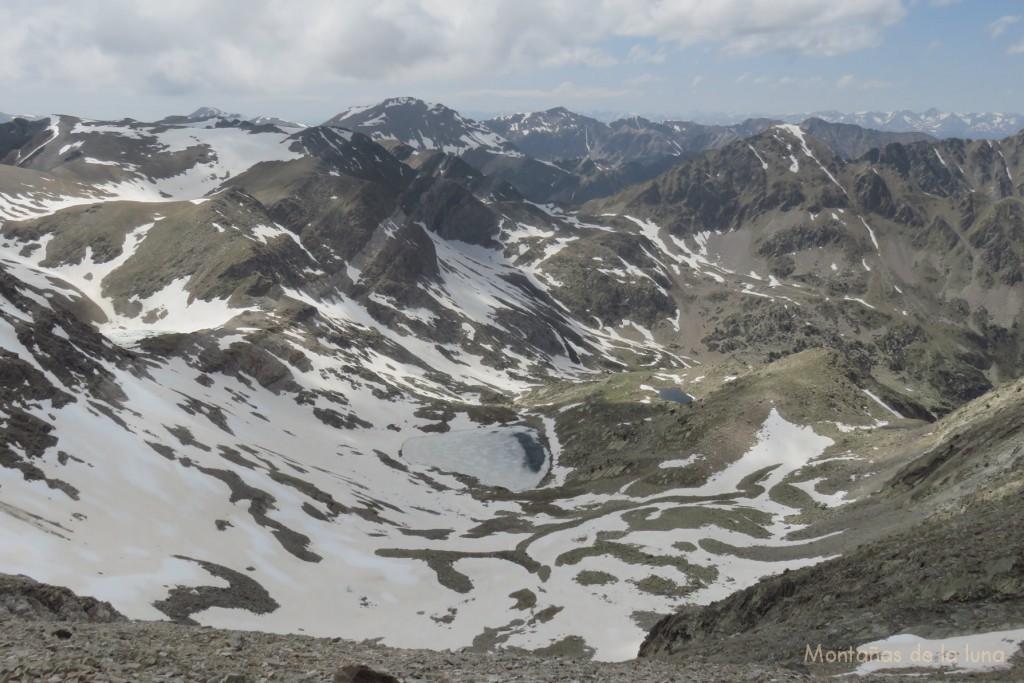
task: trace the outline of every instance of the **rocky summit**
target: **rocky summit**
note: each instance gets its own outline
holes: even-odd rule
[[[875,130],[819,119],[712,127],[635,119],[606,124],[561,109],[476,122],[442,105],[399,97],[346,111],[315,127],[206,109],[153,122],[88,120],[66,115],[0,122],[0,573],[0,681],[519,680],[834,680],[834,676],[1020,678],[1024,635],[1024,530],[1017,505],[1024,486],[1024,250],[1024,133],[987,141]]]

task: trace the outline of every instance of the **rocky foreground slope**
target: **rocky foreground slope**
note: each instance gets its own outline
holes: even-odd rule
[[[724,662],[743,658],[799,663],[807,658],[807,647],[838,651],[865,646],[899,633],[940,640],[987,632],[1007,632],[1000,656],[1005,662],[1016,661],[1015,673],[1003,671],[1008,680],[1024,672],[1024,659],[1016,646],[1024,637],[1024,528],[1020,516],[1020,498],[1024,485],[1024,380],[1002,386],[917,434],[883,446],[887,472],[874,478],[873,492],[811,525],[803,533],[822,534],[832,528],[842,528],[843,554],[831,560],[771,577],[705,607],[690,606],[656,624],[641,648],[640,656],[684,662],[697,655]],[[961,651],[959,666],[969,665]]]
[[[483,652],[392,649],[373,642],[224,630],[162,622],[129,622],[106,606],[102,615],[95,614],[96,601],[19,577],[0,575],[0,603],[9,610],[0,612],[0,681],[7,683],[34,681],[108,683],[162,682],[169,683],[255,683],[267,680],[313,683],[471,683],[595,681],[611,683],[645,681],[720,683],[775,683],[837,680],[834,675],[815,673],[802,666],[782,666],[765,662],[725,664],[694,656],[681,663],[653,659],[605,663],[516,651]],[[948,681],[950,676],[917,675],[909,679],[890,675],[885,680]],[[988,675],[975,675],[970,680],[1006,680]]]

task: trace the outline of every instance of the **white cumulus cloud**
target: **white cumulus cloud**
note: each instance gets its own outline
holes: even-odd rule
[[[1010,26],[1020,21],[1021,17],[1018,15],[1006,15],[990,23],[988,27],[990,35],[994,38],[998,37],[1004,33]]]
[[[575,66],[606,67],[619,63],[662,63],[667,51],[702,44],[732,55],[792,52],[829,57],[878,44],[883,31],[903,18],[906,11],[901,0],[639,0],[627,3],[615,0],[348,0],[176,0],[172,3],[154,0],[6,0],[0,7],[0,85],[72,85],[76,88],[169,95],[206,92],[280,94],[341,83],[413,83],[426,80],[447,80]],[[615,43],[624,39],[650,44],[616,58]]]
[[[907,84],[904,83],[891,81],[866,79],[861,79],[854,75],[850,74],[846,74],[837,79],[834,87],[838,90],[854,89],[862,91],[885,90],[898,88]]]
[[[702,0],[675,0],[643,3],[642,9],[629,13],[619,31],[625,35],[648,36],[685,46],[701,43],[717,43],[727,53],[738,55],[790,51],[811,55],[834,56],[878,44],[882,30],[900,21],[907,13],[900,0],[834,0],[830,2],[815,0],[717,0],[713,3]]]

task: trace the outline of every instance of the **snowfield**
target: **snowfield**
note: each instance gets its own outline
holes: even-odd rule
[[[526,513],[520,501],[479,498],[456,477],[424,469],[415,456],[404,466],[398,450],[423,424],[413,403],[381,400],[365,388],[336,386],[369,426],[337,432],[291,400],[219,375],[208,388],[194,383],[194,371],[178,360],[149,369],[148,379],[117,370],[115,379],[128,396],[121,427],[82,400],[58,409],[44,403],[32,411],[53,425],[62,450],[75,456],[63,464],[53,451],[38,460],[46,475],[66,482],[80,492],[78,501],[39,482],[26,482],[16,470],[0,469],[0,492],[7,521],[0,526],[0,545],[15,551],[5,553],[0,572],[23,573],[107,600],[132,618],[162,618],[152,604],[166,597],[169,586],[228,585],[185,557],[216,563],[252,577],[281,606],[267,615],[216,607],[193,615],[200,624],[351,638],[381,637],[389,646],[455,648],[467,646],[487,628],[505,633],[507,645],[538,649],[573,634],[582,638],[601,660],[632,658],[646,633],[632,619],[633,612],[666,610],[666,597],[640,591],[636,584],[652,576],[684,585],[694,580],[676,566],[649,567],[602,554],[567,563],[566,554],[589,548],[601,532],[626,532],[619,542],[662,556],[672,545],[711,539],[741,545],[752,542],[746,535],[712,525],[693,529],[631,531],[627,518],[635,510],[654,517],[723,494],[736,494],[735,502],[716,500],[715,506],[742,505],[768,511],[779,520],[792,511],[761,496],[750,500],[733,488],[742,478],[767,465],[778,465],[770,477],[777,479],[819,456],[829,440],[785,421],[773,410],[752,450],[702,488],[674,490],[643,498],[586,495],[558,500],[559,518]],[[697,582],[687,601],[710,602],[771,573],[813,561],[757,562],[700,550],[679,556],[717,573],[711,582]],[[527,589],[537,598],[527,616],[555,607],[551,620],[517,623],[514,594]],[[433,551],[447,553],[464,584],[453,586],[423,561]],[[473,530],[509,516],[533,520],[525,530],[479,534]],[[193,418],[187,404],[222,407],[223,423]],[[792,530],[779,521],[758,545],[790,543],[782,538]],[[582,571],[606,573],[614,579],[607,585],[581,585]],[[257,494],[273,501],[263,517],[253,510]],[[456,421],[452,429],[475,428],[470,421]],[[4,346],[26,354],[4,334]],[[549,435],[556,467],[558,442]],[[287,541],[280,529],[306,542]]]
[[[92,187],[55,183],[0,195],[0,222],[47,216],[70,206],[105,201],[152,203],[149,218],[129,224],[119,254],[103,261],[90,243],[77,263],[49,260],[50,233],[0,242],[0,267],[20,282],[16,293],[0,297],[0,346],[68,396],[25,399],[17,405],[50,436],[33,455],[15,443],[11,452],[38,468],[40,478],[0,467],[0,572],[21,573],[108,601],[132,619],[167,618],[157,606],[182,587],[235,589],[248,578],[247,600],[231,607],[200,605],[190,617],[210,626],[365,639],[401,647],[460,648],[479,643],[538,649],[576,636],[598,660],[632,659],[644,637],[643,615],[716,600],[769,575],[824,559],[761,561],[707,548],[795,548],[809,542],[788,540],[801,527],[788,520],[797,510],[771,499],[769,488],[822,458],[832,439],[788,421],[772,406],[747,453],[717,470],[701,486],[668,488],[651,494],[597,493],[566,485],[574,471],[562,460],[557,417],[571,405],[542,410],[514,403],[546,378],[574,381],[609,374],[625,354],[658,371],[694,364],[660,345],[653,330],[632,319],[580,321],[549,293],[561,285],[543,265],[582,236],[610,230],[549,206],[533,206],[544,225],[509,219],[502,224],[502,250],[443,239],[429,225],[401,226],[386,220],[375,228],[380,245],[409,238],[402,228],[423,228],[436,255],[437,275],[414,286],[420,303],[407,309],[385,294],[347,295],[294,233],[269,222],[243,230],[226,220],[210,224],[211,232],[260,248],[283,243],[299,254],[316,286],[277,286],[272,296],[244,305],[193,296],[188,272],[148,296],[117,301],[103,283],[129,263],[175,201],[203,205],[223,183],[262,161],[295,161],[308,153],[285,133],[215,126],[210,121],[151,128],[80,122],[71,129],[54,124],[48,144],[80,152],[100,133],[150,146],[156,155],[200,154],[188,170],[162,178],[138,173]],[[95,311],[106,359],[97,358],[96,377],[65,383],[59,360],[25,334],[58,298]],[[622,221],[643,238],[643,252],[667,279],[684,272],[715,283],[732,274],[707,253],[711,229],[681,240],[649,221],[626,215]],[[593,267],[616,281],[656,280],[621,257]],[[45,330],[73,360],[88,354],[59,321]],[[522,437],[528,430],[545,448],[537,469],[521,466]],[[780,282],[751,273],[747,293],[783,300]],[[499,417],[472,414],[495,391],[508,398]],[[728,523],[750,511],[764,516],[756,535]],[[799,487],[818,503],[841,505],[843,494],[820,495],[811,479]],[[142,341],[179,343],[175,353],[143,352]],[[543,350],[522,341],[548,332],[556,350]],[[301,307],[313,323],[292,325],[283,311]],[[357,285],[365,272],[348,263],[337,275]],[[792,151],[816,161],[798,129],[786,129],[801,145]],[[285,367],[287,379],[256,381],[262,370]],[[463,138],[464,147],[500,145],[501,138]],[[694,462],[681,457],[661,463],[666,473]],[[83,389],[86,379],[103,386],[104,400]],[[490,448],[503,464],[497,468],[479,455]],[[91,153],[86,162],[105,171],[106,160]],[[12,407],[0,413],[0,425],[16,420]],[[684,325],[681,311],[659,324]],[[227,570],[214,576],[202,562]],[[537,243],[539,258],[523,257]]]

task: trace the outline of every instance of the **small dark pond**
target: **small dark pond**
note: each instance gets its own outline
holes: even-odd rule
[[[687,394],[677,387],[669,387],[665,388],[660,388],[656,389],[661,399],[663,400],[676,402],[683,405],[687,405],[693,401],[693,397]]]

